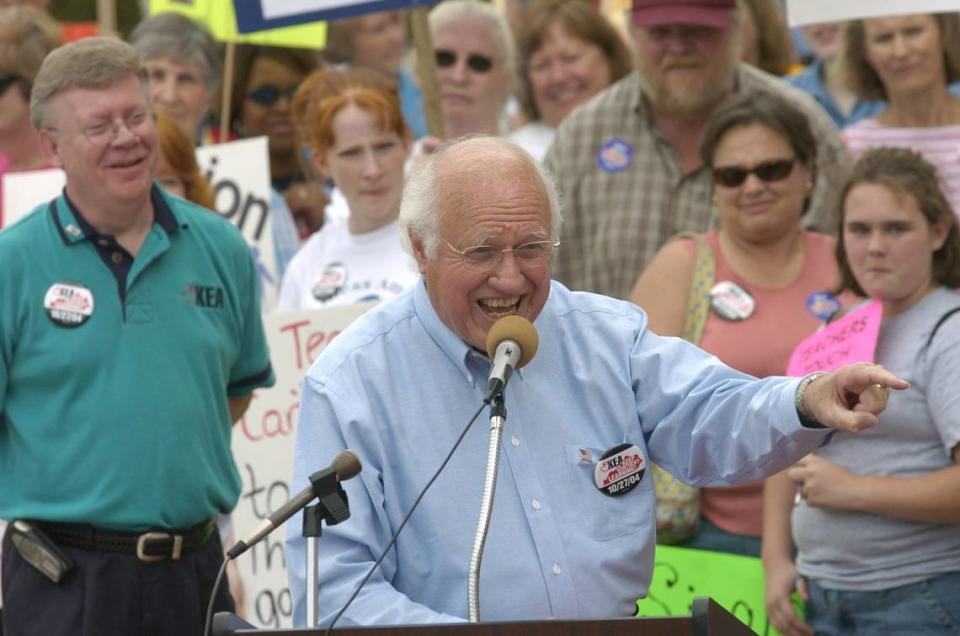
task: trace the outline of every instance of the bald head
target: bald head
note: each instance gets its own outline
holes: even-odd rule
[[[437,251],[441,210],[461,210],[464,198],[474,196],[476,189],[467,186],[477,185],[480,191],[492,193],[508,183],[531,183],[540,192],[549,211],[551,230],[555,238],[561,235],[562,215],[553,178],[523,149],[499,137],[487,136],[471,136],[450,141],[440,146],[409,179],[405,187],[400,212],[402,235],[407,249],[413,254],[411,240],[421,244],[428,257],[433,258]]]

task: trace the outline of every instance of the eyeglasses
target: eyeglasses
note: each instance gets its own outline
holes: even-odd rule
[[[493,62],[492,58],[481,54],[474,53],[467,56],[466,61],[467,66],[473,71],[479,73],[485,73],[491,70],[493,66]],[[455,52],[443,49],[438,49],[435,51],[436,65],[440,68],[447,68],[452,66],[456,63],[458,56]]]
[[[132,112],[121,118],[119,123],[115,120],[107,120],[78,129],[90,142],[96,145],[106,145],[111,143],[118,137],[121,127],[125,127],[134,135],[139,137],[145,130],[148,123],[153,121],[152,112],[142,109]],[[57,132],[66,131],[51,127],[47,129]]]
[[[731,188],[741,186],[746,180],[749,175],[753,174],[765,182],[776,182],[787,178],[792,172],[793,167],[797,160],[795,157],[791,159],[778,159],[762,162],[751,168],[740,166],[734,166],[718,167],[713,170],[713,182],[719,185]]]
[[[0,74],[0,96],[6,93],[7,90],[14,84],[22,79],[21,77],[15,74]]]
[[[492,270],[499,266],[505,253],[512,252],[514,256],[519,262],[529,264],[541,264],[551,258],[560,244],[559,240],[545,240],[528,242],[509,248],[501,248],[485,245],[472,246],[464,250],[458,249],[444,239],[440,239],[459,256],[464,266],[471,270],[479,272]]]
[[[260,105],[268,107],[273,106],[283,95],[290,101],[300,85],[298,81],[284,89],[268,84],[261,85],[247,93],[247,98]]]

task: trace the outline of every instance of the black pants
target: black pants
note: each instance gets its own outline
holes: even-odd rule
[[[219,535],[215,530],[206,544],[183,555],[181,559],[145,563],[130,555],[61,547],[75,563],[74,571],[61,584],[55,584],[21,558],[12,545],[9,531],[4,535],[2,551],[3,631],[4,636],[114,635],[133,636],[172,635],[200,635],[214,582],[223,558]],[[217,596],[215,611],[234,611],[234,606],[224,578]]]

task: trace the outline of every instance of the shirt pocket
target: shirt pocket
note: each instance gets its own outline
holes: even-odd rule
[[[649,528],[654,518],[653,503],[652,477],[646,468],[636,488],[622,494],[611,496],[603,492],[595,486],[594,474],[596,463],[605,451],[601,449],[572,445],[564,445],[564,452],[571,484],[570,495],[578,511],[584,529],[589,537],[597,541],[606,541],[634,533]],[[649,465],[645,451],[641,448],[648,469]],[[583,461],[586,452],[593,461]]]

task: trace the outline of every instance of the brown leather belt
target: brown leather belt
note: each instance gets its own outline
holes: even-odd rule
[[[57,544],[82,549],[135,555],[140,561],[151,562],[167,559],[176,560],[180,559],[182,554],[196,549],[206,544],[215,530],[215,521],[208,520],[186,530],[160,530],[141,533],[129,533],[95,527],[90,525],[36,521],[30,521]]]

